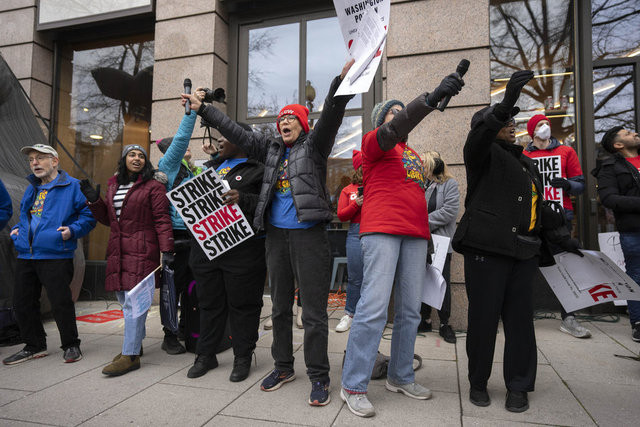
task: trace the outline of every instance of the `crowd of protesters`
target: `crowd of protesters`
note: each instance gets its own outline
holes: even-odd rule
[[[234,359],[229,381],[236,382],[247,379],[256,345],[266,278],[271,287],[274,367],[259,386],[262,391],[272,392],[295,379],[292,325],[294,297],[298,292],[304,336],[304,360],[311,385],[308,404],[321,407],[331,402],[327,301],[330,287],[331,253],[326,225],[334,218],[327,183],[327,163],[350,96],[333,96],[353,63],[349,61],[332,81],[318,121],[310,129],[307,108],[297,104],[284,106],[276,117],[277,137],[267,137],[234,120],[205,100],[202,88],[181,97],[194,113],[184,116],[174,136],[156,141],[162,155],[156,171],[144,146],[126,145],[103,197],[89,180],[78,181],[59,168],[58,151],[42,143],[22,148],[33,173],[19,208],[19,221],[10,231],[18,256],[13,308],[25,347],[2,362],[11,365],[47,355],[46,337],[40,317],[40,289],[45,286],[61,339],[65,363],[82,359],[70,286],[77,240],[90,233],[97,221],[109,227],[105,288],[116,293],[125,315],[122,349],[101,372],[115,377],[140,368],[147,312],[135,318],[126,293],[165,263],[175,271],[174,284],[184,313],[190,287],[195,281],[199,330],[194,362],[186,376],[195,379],[218,367],[217,354],[229,330]],[[450,268],[453,249],[463,255],[468,303],[467,352],[471,403],[482,407],[492,403],[486,387],[491,373],[498,323],[502,320],[505,335],[504,380],[507,391],[506,410],[519,413],[529,408],[527,393],[534,390],[537,356],[533,318],[532,285],[536,268],[553,263],[553,254],[564,250],[580,255],[578,240],[571,238],[573,209],[569,196],[584,192],[584,178],[575,151],[552,137],[549,119],[543,115],[532,116],[526,127],[533,141],[525,148],[515,143],[516,105],[523,87],[534,77],[530,70],[513,73],[501,102],[475,112],[464,148],[467,185],[464,214],[456,228],[460,204],[458,185],[438,152],[430,151],[420,156],[409,143],[409,133],[446,98],[458,95],[465,83],[457,73],[446,76],[437,87],[406,104],[394,98],[375,105],[371,115],[373,130],[364,135],[360,151],[354,151],[352,183],[343,189],[338,202],[337,218],[350,223],[346,243],[348,280],[345,310],[335,331],[349,332],[339,394],[353,413],[363,417],[376,415],[367,393],[392,299],[394,319],[385,389],[416,399],[429,400],[433,392],[415,381],[413,364],[416,333],[432,331],[431,308],[421,303],[431,234],[451,238],[442,273],[447,288],[439,316],[439,333],[448,344],[457,342],[449,321],[451,313]],[[197,116],[219,131],[218,148],[204,150],[212,157],[203,165],[225,178],[230,187],[222,195],[225,204],[237,204],[255,230],[255,235],[210,261],[165,194],[202,172],[190,162],[189,144]],[[637,134],[617,126],[606,133],[601,144],[606,153],[592,174],[598,178],[601,203],[614,211],[629,276],[640,282],[640,139]],[[562,204],[545,201],[542,177],[533,160],[548,155],[561,156],[561,174],[550,185],[563,190]],[[184,353],[180,328],[164,327],[163,350],[170,354]],[[562,312],[561,331],[586,339],[591,333],[577,322],[574,313]],[[13,211],[7,190],[0,184],[0,227],[5,227]],[[629,301],[633,340],[640,341],[640,302]]]

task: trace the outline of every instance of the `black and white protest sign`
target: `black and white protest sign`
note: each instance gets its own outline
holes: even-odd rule
[[[555,188],[551,186],[551,179],[558,177],[562,177],[562,170],[561,155],[556,155],[554,156],[546,156],[531,158],[532,161],[541,175],[542,177],[544,189],[544,200],[563,202],[563,188]]]
[[[213,259],[228,250],[253,236],[254,232],[237,204],[225,205],[222,196],[229,189],[221,177],[212,169],[208,169],[171,191],[167,195],[170,201],[191,231],[209,259]]]

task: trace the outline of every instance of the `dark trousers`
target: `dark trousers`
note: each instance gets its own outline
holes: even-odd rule
[[[46,289],[47,294],[60,335],[61,341],[61,348],[65,350],[68,348],[80,345],[76,321],[75,310],[70,287],[74,270],[73,259],[31,260],[18,259],[16,266],[16,278],[13,299],[15,314],[22,338],[26,344],[25,349],[32,351],[38,351],[46,348],[46,336],[41,319],[40,302],[42,287]]]
[[[213,260],[209,261],[194,240],[190,261],[196,284],[200,314],[200,332],[195,353],[214,356],[224,336],[226,322],[229,318],[233,352],[236,357],[249,357],[256,346],[261,312],[266,274],[264,239],[253,238],[233,248],[228,252]]]
[[[319,224],[309,229],[281,229],[268,224],[266,245],[267,263],[271,287],[273,331],[272,356],[275,362],[275,367],[280,370],[293,370],[292,320],[293,316],[292,308],[296,281],[297,282],[302,304],[302,320],[304,328],[304,354],[307,373],[311,381],[329,381],[329,364],[327,352],[328,344],[328,326],[327,303],[329,289],[331,253],[327,233],[323,224]]]
[[[451,300],[450,277],[450,267],[452,254],[448,252],[443,268],[443,274],[446,284],[445,294],[441,308],[438,312],[441,325],[448,324],[451,312]],[[421,319],[424,320],[429,319],[431,315],[431,308],[428,304],[421,303]]]
[[[191,244],[190,243],[191,239],[189,233],[185,230],[173,230],[175,246],[174,279],[174,284],[176,291],[176,313],[177,311],[178,300],[182,300],[180,318],[180,324],[182,327],[184,320],[184,315],[186,295],[189,286],[194,279],[192,271],[189,264]],[[163,326],[164,335],[175,335],[178,331],[173,331]]]
[[[528,392],[534,390],[537,365],[537,354],[533,320],[532,297],[532,280],[538,264],[538,257],[525,260],[518,260],[509,257],[488,255],[465,254],[464,261],[467,294],[469,302],[468,309],[468,325],[466,347],[468,358],[469,380],[472,388],[481,390],[486,388],[491,373],[498,323],[502,317],[505,339],[503,372],[506,386],[508,390]]]

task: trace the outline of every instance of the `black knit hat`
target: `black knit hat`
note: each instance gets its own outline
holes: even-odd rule
[[[160,139],[156,141],[157,146],[162,153],[165,154],[173,140],[173,137],[170,137],[166,138]]]
[[[614,126],[605,133],[600,143],[602,148],[608,152],[612,154],[616,152],[615,148],[613,147],[614,141],[619,131],[624,128],[621,126]]]

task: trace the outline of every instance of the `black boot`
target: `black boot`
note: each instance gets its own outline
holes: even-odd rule
[[[187,374],[187,378],[197,378],[205,375],[208,371],[217,367],[218,363],[217,359],[215,355],[211,356],[205,355],[197,355],[193,366],[189,370]]]
[[[243,357],[235,357],[234,360],[233,369],[230,375],[229,380],[232,382],[239,382],[245,380],[248,376],[250,371],[251,363],[251,355]]]
[[[185,353],[186,351],[185,347],[179,342],[177,336],[173,334],[165,334],[165,336],[161,348],[169,354],[173,355]]]

